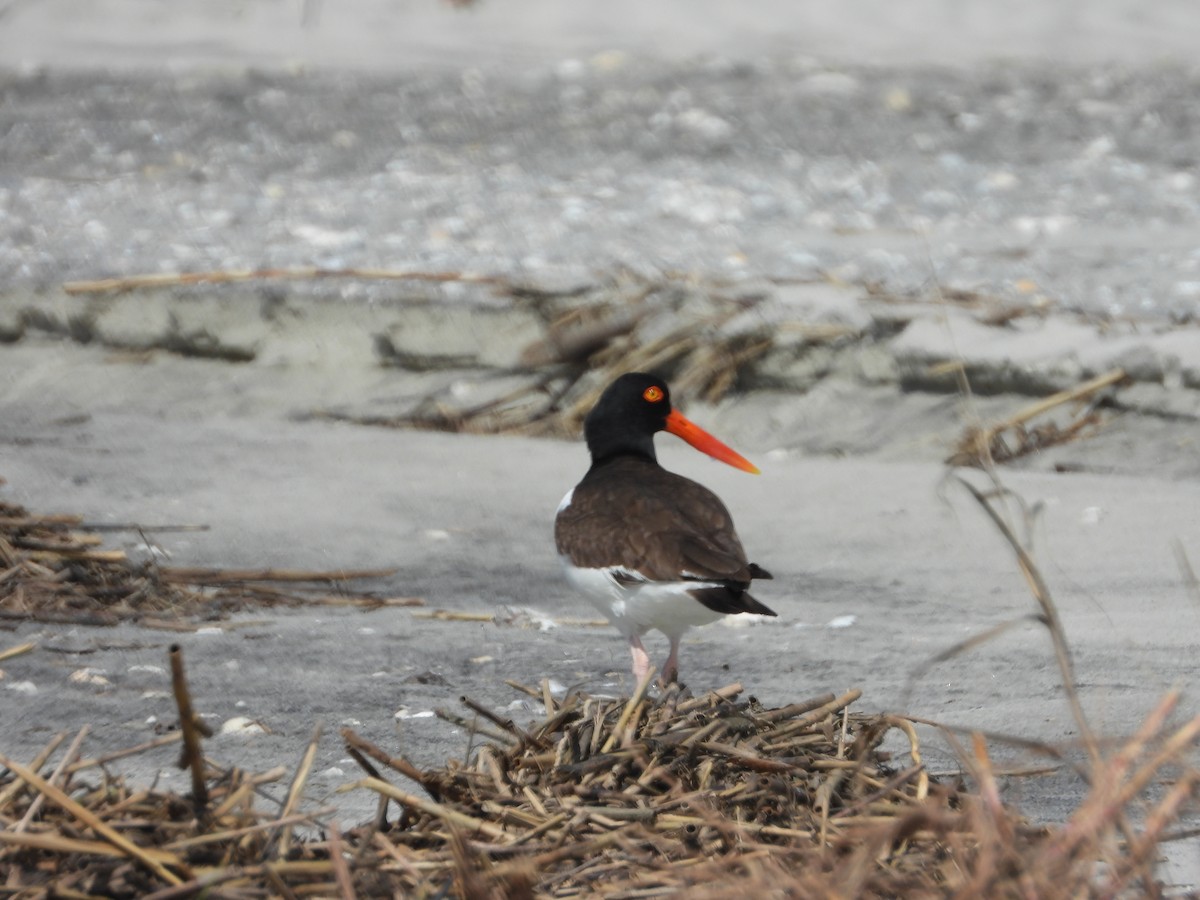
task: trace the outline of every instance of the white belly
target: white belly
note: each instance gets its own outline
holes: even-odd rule
[[[715,585],[699,582],[646,582],[629,585],[619,584],[606,569],[586,569],[575,567],[564,557],[563,562],[568,582],[581,593],[625,635],[641,635],[654,628],[671,637],[678,637],[689,628],[708,624],[722,618],[722,614],[706,607],[688,593],[688,589]]]

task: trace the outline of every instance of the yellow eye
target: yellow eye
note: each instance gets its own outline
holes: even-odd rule
[[[643,396],[646,401],[653,403],[661,401],[664,396],[662,389],[656,386],[650,386],[643,392]]]

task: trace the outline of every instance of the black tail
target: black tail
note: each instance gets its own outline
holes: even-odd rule
[[[692,589],[688,592],[706,607],[716,612],[727,614],[750,613],[769,616],[778,616],[775,612],[757,600],[747,592],[745,586],[740,584],[731,584],[723,586]]]

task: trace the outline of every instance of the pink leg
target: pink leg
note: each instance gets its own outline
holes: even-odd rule
[[[670,647],[669,654],[663,668],[661,677],[661,681],[664,686],[669,684],[678,680],[678,653],[680,641],[680,636],[675,636],[670,638]]]
[[[630,636],[629,641],[632,658],[632,670],[634,678],[638,682],[645,678],[651,667],[649,656],[639,636],[635,634]]]

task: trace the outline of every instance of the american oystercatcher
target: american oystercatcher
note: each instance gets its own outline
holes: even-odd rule
[[[650,374],[633,373],[621,376],[607,388],[585,420],[585,435],[592,462],[583,480],[562,499],[555,520],[555,542],[569,582],[589,599],[630,642],[633,674],[640,682],[651,666],[641,636],[655,628],[669,637],[670,651],[660,675],[664,684],[677,679],[679,641],[687,628],[707,624],[731,613],[777,614],[747,593],[752,578],[771,579],[769,572],[748,561],[727,509],[717,496],[699,483],[663,469],[656,460],[654,434],[666,430],[720,461],[756,475],[758,468],[672,408],[666,382]]]

